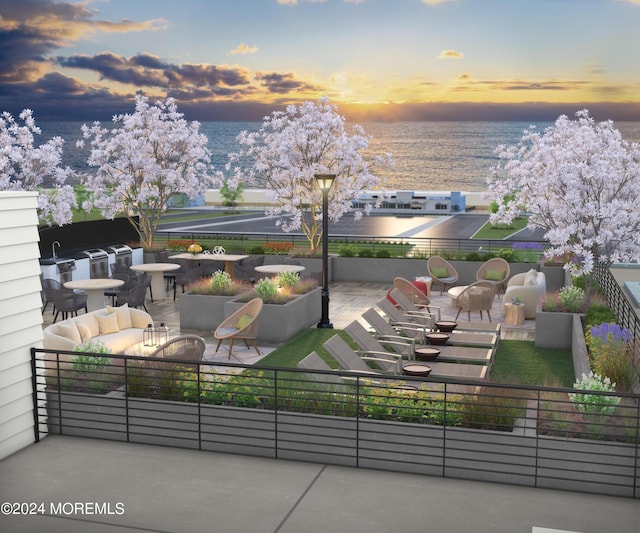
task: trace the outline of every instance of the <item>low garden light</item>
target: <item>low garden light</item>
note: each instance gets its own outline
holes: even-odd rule
[[[323,195],[322,214],[323,212],[322,226],[323,238],[322,259],[322,287],[321,291],[322,305],[322,310],[321,319],[317,326],[319,328],[333,328],[333,324],[329,320],[329,299],[328,276],[328,196],[336,177],[334,174],[317,174],[314,176]]]

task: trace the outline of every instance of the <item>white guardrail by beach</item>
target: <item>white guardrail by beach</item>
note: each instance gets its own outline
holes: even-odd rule
[[[264,206],[270,204],[264,189],[245,189],[242,194],[242,201],[238,202],[239,206]],[[487,209],[489,205],[489,201],[482,198],[482,192],[478,191],[464,191],[460,193],[466,198],[466,209]],[[223,199],[218,189],[208,189],[204,195],[204,201],[205,205],[222,205]],[[445,194],[443,191],[414,191],[423,195],[438,195]],[[398,191],[388,191],[394,193]],[[445,193],[450,195],[450,192]]]

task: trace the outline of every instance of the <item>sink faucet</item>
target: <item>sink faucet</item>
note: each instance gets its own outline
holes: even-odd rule
[[[56,240],[52,244],[52,256],[54,260],[57,259],[56,251],[55,247],[56,243],[59,248],[61,246],[60,242]]]

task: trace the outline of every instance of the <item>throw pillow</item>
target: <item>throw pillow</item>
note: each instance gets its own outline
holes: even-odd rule
[[[117,307],[107,306],[107,311],[109,315],[115,312],[118,322],[118,326],[120,330],[132,328],[133,326],[132,321],[130,315],[130,309],[127,304]]]
[[[242,329],[248,325],[253,319],[252,315],[247,314],[243,314],[238,320],[236,324],[237,329]]]
[[[91,331],[88,326],[82,323],[77,323],[76,326],[81,338],[82,343],[84,343],[90,340],[91,340],[92,336]]]
[[[440,278],[444,278],[448,277],[448,272],[447,268],[443,267],[441,268],[434,268],[432,269],[432,273],[435,277]]]
[[[96,315],[97,320],[99,325],[100,335],[104,334],[115,333],[119,331],[118,323],[116,314],[114,313],[107,315]]]
[[[495,281],[502,281],[506,275],[506,271],[502,270],[494,270],[488,269],[486,272],[485,278],[486,280]]]
[[[537,285],[537,277],[536,275],[530,276],[528,273],[525,277],[524,284],[526,286],[530,286]]]
[[[66,338],[70,340],[77,345],[82,343],[81,335],[73,322],[69,322],[67,323],[62,323],[58,324],[57,330],[57,334]]]

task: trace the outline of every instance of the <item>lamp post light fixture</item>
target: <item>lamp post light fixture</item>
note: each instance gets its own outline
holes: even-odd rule
[[[336,178],[336,174],[315,174],[315,178],[321,191],[323,196],[322,211],[323,215],[322,224],[323,239],[322,258],[322,287],[321,291],[322,305],[322,310],[321,319],[316,328],[333,328],[333,324],[329,320],[329,299],[328,276],[328,194]]]

